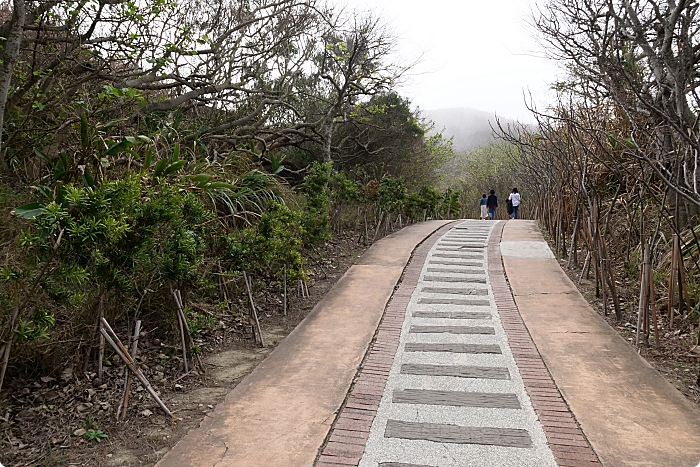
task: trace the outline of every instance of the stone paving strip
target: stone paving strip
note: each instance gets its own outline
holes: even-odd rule
[[[423,244],[423,250],[415,254],[407,272],[413,282],[412,288],[404,281],[389,306],[394,343],[383,342],[374,345],[316,463],[317,467],[343,466],[382,467],[489,467],[493,466],[552,467],[557,465],[515,362],[498,311],[488,275],[487,245],[495,222],[466,221],[451,229],[445,227],[436,234],[443,237],[433,245]],[[376,351],[385,352],[381,359]],[[391,309],[392,304],[404,310]]]

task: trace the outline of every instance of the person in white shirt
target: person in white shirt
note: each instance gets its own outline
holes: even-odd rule
[[[512,213],[511,215],[512,219],[517,219],[518,209],[519,205],[521,201],[521,196],[519,193],[517,188],[514,188],[508,198],[512,205]]]

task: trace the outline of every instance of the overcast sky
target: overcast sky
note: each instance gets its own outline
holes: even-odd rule
[[[536,102],[546,103],[549,95],[548,86],[562,73],[553,62],[543,58],[541,48],[531,35],[527,22],[532,0],[381,0],[343,0],[347,7],[362,11],[371,10],[383,19],[399,40],[398,54],[409,64],[422,54],[422,61],[413,71],[402,91],[416,105],[424,109],[468,107],[527,122],[533,121],[524,103],[523,93],[531,93]]]

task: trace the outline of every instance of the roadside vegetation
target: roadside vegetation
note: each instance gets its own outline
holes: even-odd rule
[[[52,464],[57,448],[77,442],[98,443],[111,435],[104,427],[116,418],[120,400],[95,400],[95,391],[123,385],[124,367],[103,334],[107,322],[126,347],[141,322],[143,352],[151,351],[173,366],[174,374],[137,360],[156,387],[172,387],[185,370],[202,373],[201,357],[217,345],[207,340],[213,329],[232,329],[241,340],[263,344],[264,320],[249,306],[264,297],[285,300],[273,313],[286,314],[288,295],[305,296],[314,277],[324,273],[324,253],[336,238],[364,246],[414,221],[460,216],[458,192],[440,183],[440,167],[453,156],[451,146],[395,89],[409,67],[389,61],[394,41],[379,20],[369,15],[335,11],[316,1],[188,2],[111,0],[34,2],[17,0],[3,4],[1,34],[5,39],[0,54],[0,350],[0,459],[13,465]],[[35,430],[40,415],[58,417],[50,430]]]
[[[530,212],[549,233],[553,248],[573,277],[614,327],[694,401],[698,401],[700,293],[700,268],[698,167],[700,99],[697,94],[700,20],[696,3],[687,2],[651,2],[647,0],[614,2],[568,0],[543,3],[531,21],[551,57],[566,65],[567,77],[553,86],[558,98],[555,105],[545,109],[532,108],[538,124],[534,127],[507,125],[501,129],[506,140],[517,148],[509,159],[517,184],[530,193]]]

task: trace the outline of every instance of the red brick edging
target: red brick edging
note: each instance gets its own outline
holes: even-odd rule
[[[488,245],[488,272],[497,308],[508,338],[509,344],[536,413],[542,425],[549,444],[560,467],[600,467],[601,464],[560,393],[545,365],[523,321],[506,280],[499,246],[505,221],[501,221],[493,228]]]
[[[459,221],[447,224],[434,232],[416,247],[399,283],[394,292],[386,308],[376,334],[355,379],[344,404],[339,411],[334,423],[314,465],[320,467],[358,466],[364,451],[372,423],[376,415],[379,405],[398,346],[407,307],[418,282],[419,276],[429,252],[436,241]]]

